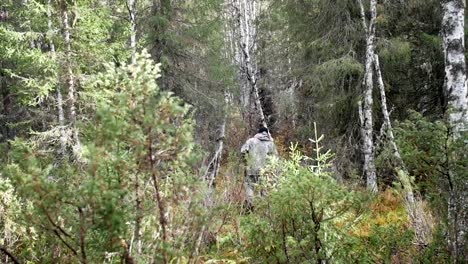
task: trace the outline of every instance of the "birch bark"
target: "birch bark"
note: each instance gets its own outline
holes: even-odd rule
[[[442,32],[443,46],[445,58],[445,88],[448,101],[448,113],[447,117],[453,133],[452,139],[455,141],[467,132],[468,128],[468,99],[466,74],[465,43],[464,39],[465,9],[466,4],[465,0],[442,0],[442,9],[443,13],[442,26]],[[448,216],[449,228],[448,243],[450,247],[451,254],[455,263],[462,262],[468,258],[468,245],[466,236],[468,233],[468,180],[461,175],[456,175],[450,168],[448,174],[450,192],[448,202]]]
[[[246,111],[248,114],[248,121],[251,128],[255,128],[259,125],[266,127],[268,127],[263,109],[259,92],[257,76],[258,76],[258,70],[256,65],[254,56],[257,48],[256,39],[257,38],[256,33],[255,21],[258,16],[257,1],[235,0],[231,4],[233,5],[238,28],[239,28],[238,44],[239,48],[240,66],[241,74],[246,79],[244,80],[245,85],[241,85],[241,100]]]
[[[373,113],[372,109],[373,105],[373,66],[375,43],[375,31],[376,9],[376,0],[370,0],[370,10],[371,16],[368,28],[366,22],[363,4],[361,0],[358,0],[360,7],[362,21],[364,29],[366,33],[366,57],[365,68],[364,89],[362,109],[360,109],[361,132],[362,142],[361,150],[364,157],[364,164],[363,169],[366,179],[367,188],[374,193],[378,192],[376,173],[374,158],[373,131],[373,119],[372,115]]]
[[[139,173],[135,173],[134,184],[134,190],[136,211],[135,216],[135,225],[132,239],[130,244],[129,253],[134,255],[137,259],[141,256],[143,247],[142,242],[142,236],[141,223],[143,216],[143,204],[141,190],[142,185]],[[136,30],[136,0],[128,0],[128,7],[130,26],[130,40],[131,58],[131,62],[134,66],[137,63],[136,58],[137,47]],[[136,254],[133,254],[133,250],[136,247]]]
[[[464,53],[465,51],[464,30],[465,16],[465,0],[442,0],[443,13],[442,30],[443,44],[445,59],[445,86],[448,99],[448,105],[451,111],[448,116],[449,120],[454,130],[454,135],[467,130],[468,117],[467,113],[468,109],[468,105],[466,75],[466,61]]]
[[[73,151],[76,157],[79,157],[81,152],[81,144],[79,139],[78,130],[76,125],[77,121],[76,112],[76,88],[75,77],[73,71],[72,60],[71,36],[71,32],[69,16],[69,10],[67,1],[63,0],[61,2],[62,16],[63,36],[65,51],[65,64],[66,72],[65,77],[68,90],[68,96],[67,101],[69,109],[69,113],[68,120],[69,118],[71,132],[72,140]]]
[[[218,175],[222,159],[222,154],[224,146],[225,133],[228,114],[227,110],[228,110],[229,99],[229,95],[227,91],[225,93],[225,102],[224,111],[225,111],[222,122],[220,126],[220,132],[217,138],[217,147],[212,159],[208,165],[207,171],[205,175],[205,179],[206,179],[208,183],[209,191],[214,187],[214,181]]]
[[[413,185],[409,178],[409,174],[403,161],[399,150],[396,144],[387,104],[384,84],[380,67],[379,59],[377,53],[374,56],[374,65],[377,79],[377,83],[379,88],[381,101],[381,107],[384,123],[385,131],[394,156],[398,164],[396,171],[399,180],[402,186],[406,210],[410,218],[411,224],[414,229],[416,242],[419,246],[423,247],[429,244],[432,234],[431,227],[426,219],[426,215],[423,210],[423,204],[419,195],[415,195],[415,191],[413,189]]]
[[[132,53],[131,60],[133,65],[134,64],[136,63],[136,29],[136,0],[129,0],[128,3],[129,7],[130,25],[130,46]]]

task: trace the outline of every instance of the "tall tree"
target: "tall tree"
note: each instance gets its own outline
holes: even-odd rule
[[[128,4],[130,24],[130,46],[132,54],[131,60],[134,65],[136,62],[136,48],[137,43],[136,34],[136,0],[128,0]]]
[[[128,251],[128,256],[133,256],[137,259],[139,259],[142,253],[142,229],[141,224],[143,216],[143,204],[142,193],[141,189],[143,184],[139,173],[134,173],[134,189],[135,211],[135,217],[134,221],[133,232]],[[127,4],[128,8],[130,25],[130,40],[129,38],[131,53],[131,64],[136,67],[137,59],[137,19],[136,15],[137,11],[137,0],[128,0]]]
[[[260,7],[258,1],[234,0],[229,2],[232,9],[232,18],[235,35],[235,48],[237,63],[239,70],[238,78],[240,82],[241,94],[240,99],[245,120],[250,130],[255,131],[260,125],[268,127],[267,121],[265,115],[260,94],[259,83],[259,74],[258,63],[256,60],[256,54],[259,41],[257,31],[256,21],[259,16]]]
[[[408,171],[401,156],[400,151],[396,143],[393,131],[393,127],[387,105],[387,99],[378,55],[374,54],[374,64],[381,101],[381,108],[383,119],[383,126],[396,163],[395,169],[397,177],[401,185],[405,204],[406,210],[410,218],[411,224],[414,229],[416,242],[420,247],[424,247],[428,245],[431,239],[432,232],[431,231],[431,227],[427,221],[427,218],[423,209],[423,203],[419,194],[413,187],[414,184],[411,179]]]
[[[360,112],[362,144],[361,149],[364,159],[364,166],[363,168],[366,179],[367,188],[375,194],[378,190],[376,172],[374,160],[373,122],[373,86],[374,82],[373,75],[373,70],[375,47],[375,33],[377,10],[377,0],[370,0],[370,18],[368,26],[365,17],[365,13],[362,0],[358,0],[360,7],[363,27],[366,34],[366,51],[365,70],[363,104],[359,103]]]
[[[466,78],[466,61],[464,53],[465,51],[465,1],[463,0],[442,0],[443,10],[442,33],[443,41],[443,45],[445,57],[445,87],[448,100],[448,105],[450,113],[448,115],[449,121],[453,128],[455,135],[465,131],[468,121],[468,98]]]
[[[67,92],[68,94],[67,100],[68,108],[68,128],[71,132],[70,131],[71,136],[73,152],[75,156],[79,157],[81,150],[81,144],[80,142],[77,124],[77,104],[76,79],[73,68],[73,56],[71,32],[70,4],[65,0],[61,0],[60,5],[61,16],[62,22],[63,38],[65,55],[64,62],[65,71],[63,76],[66,81]]]
[[[466,73],[465,44],[465,12],[466,2],[463,0],[442,0],[443,17],[442,22],[442,30],[443,46],[445,58],[445,87],[448,105],[448,119],[453,135],[454,141],[466,135],[468,127],[468,97]],[[448,175],[450,192],[448,200],[449,242],[452,256],[456,263],[461,263],[468,258],[468,244],[467,240],[468,230],[467,222],[468,216],[468,180],[462,175],[458,175],[450,169]]]

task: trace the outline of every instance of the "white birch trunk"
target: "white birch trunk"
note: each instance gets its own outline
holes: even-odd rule
[[[427,220],[426,214],[423,209],[423,204],[419,195],[415,195],[415,191],[413,189],[413,184],[410,179],[410,176],[402,159],[394,137],[393,130],[388,110],[384,84],[380,67],[379,59],[377,53],[374,56],[374,65],[376,73],[377,81],[380,93],[382,114],[383,116],[385,130],[394,156],[398,164],[399,168],[396,168],[396,172],[403,189],[403,193],[406,210],[410,218],[411,224],[415,232],[415,239],[417,244],[422,247],[428,245],[432,236],[432,228]]]
[[[66,77],[68,92],[68,96],[67,101],[69,108],[69,119],[72,138],[72,143],[74,155],[79,158],[81,155],[81,144],[79,139],[78,130],[76,125],[77,121],[76,110],[76,87],[75,78],[72,67],[72,60],[71,35],[71,31],[69,18],[68,5],[67,1],[62,0],[62,18],[63,34],[65,50],[65,57]]]
[[[465,8],[465,4],[464,0],[444,0],[443,3],[443,11],[442,32],[445,61],[445,86],[448,99],[448,104],[450,111],[448,118],[454,130],[454,134],[458,134],[461,132],[466,131],[468,122],[468,105],[466,75],[465,43],[464,38]]]
[[[132,64],[136,64],[136,42],[137,44],[136,37],[136,0],[129,0],[128,3],[129,7],[130,23],[130,47],[132,52],[131,59]]]
[[[463,135],[467,133],[468,127],[468,107],[466,75],[465,43],[464,38],[465,8],[466,2],[463,0],[442,0],[442,7],[443,14],[442,29],[443,46],[445,58],[445,86],[448,104],[448,120],[453,133],[453,139],[456,140]],[[448,210],[449,232],[448,241],[454,262],[462,261],[468,259],[468,245],[466,236],[468,232],[468,180],[461,178],[465,175],[456,175],[451,169],[449,172],[449,180],[450,192],[448,202]]]
[[[377,77],[377,82],[380,93],[381,103],[381,107],[383,118],[385,130],[387,135],[394,155],[401,169],[403,169],[406,171],[404,163],[402,159],[398,148],[396,144],[391,123],[389,112],[387,107],[387,103],[384,84],[381,72],[379,59],[377,53],[374,56],[374,65]]]
[[[136,211],[135,218],[135,224],[129,250],[129,253],[135,256],[137,260],[141,256],[143,247],[142,242],[142,234],[141,223],[143,216],[143,210],[141,189],[142,185],[141,180],[137,172],[135,175],[134,182],[135,207]],[[136,0],[128,0],[128,6],[130,26],[130,40],[131,58],[131,62],[134,66],[137,63],[136,58],[137,47],[136,30]],[[136,249],[136,254],[133,254],[134,248]]]
[[[224,116],[220,127],[220,131],[217,140],[217,145],[218,143],[217,149],[208,167],[209,172],[208,179],[208,184],[209,188],[213,188],[215,180],[218,175],[222,159],[222,155],[224,144],[226,126],[228,114],[229,96],[228,92],[226,91],[224,96],[225,96]]]
[[[374,158],[373,133],[373,119],[372,115],[373,99],[373,64],[375,44],[375,31],[376,9],[376,0],[371,0],[370,5],[370,10],[371,16],[368,28],[366,25],[364,10],[361,0],[359,0],[363,24],[366,34],[366,60],[365,67],[364,90],[364,95],[362,107],[361,122],[361,127],[362,145],[361,150],[364,157],[364,164],[363,168],[366,179],[367,188],[373,193],[377,193],[378,191]]]
[[[237,26],[239,30],[238,42],[241,74],[246,79],[241,82],[246,84],[241,86],[241,101],[249,116],[250,127],[256,127],[260,125],[267,127],[267,124],[260,98],[257,77],[258,71],[254,56],[257,47],[256,40],[256,34],[255,21],[258,16],[257,12],[256,1],[252,0],[234,0],[231,4],[233,5],[237,22]]]

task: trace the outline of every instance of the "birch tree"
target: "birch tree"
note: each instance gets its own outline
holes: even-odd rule
[[[398,179],[402,186],[405,205],[407,212],[410,217],[411,223],[415,231],[415,238],[418,244],[423,246],[428,244],[431,234],[431,229],[426,220],[422,207],[422,203],[419,197],[415,195],[411,182],[409,178],[409,173],[406,169],[399,150],[396,144],[387,104],[385,89],[378,56],[375,52],[375,32],[376,6],[376,1],[372,1],[370,6],[371,18],[369,27],[367,27],[364,8],[361,0],[359,0],[359,5],[361,12],[362,23],[367,35],[366,58],[366,69],[364,82],[365,86],[364,101],[364,110],[361,109],[361,102],[360,105],[360,115],[362,128],[361,133],[363,137],[363,151],[365,159],[364,170],[367,177],[367,187],[375,193],[377,190],[377,186],[375,173],[373,144],[372,135],[373,131],[372,126],[372,107],[373,101],[372,94],[374,79],[373,81],[374,69],[376,76],[376,81],[379,89],[381,102],[381,108],[383,119],[383,130],[386,134],[394,157],[397,163],[396,171]]]
[[[467,111],[468,107],[466,71],[465,46],[464,36],[465,26],[465,10],[466,2],[463,0],[442,0],[443,17],[442,22],[442,30],[443,46],[445,58],[445,87],[448,105],[448,113],[447,118],[452,131],[452,139],[455,141],[466,134],[468,123],[468,115]],[[467,179],[463,179],[464,175],[457,175],[449,168],[448,176],[449,184],[448,212],[449,230],[448,243],[455,263],[460,263],[468,257],[467,241],[466,236],[468,233],[467,220],[468,216],[467,209],[468,184]]]
[[[387,101],[383,79],[378,55],[374,54],[374,64],[381,101],[381,108],[383,119],[383,126],[394,157],[397,163],[395,170],[402,189],[405,206],[407,212],[410,218],[411,224],[414,229],[416,242],[419,246],[423,247],[429,244],[432,234],[430,225],[427,220],[423,207],[423,203],[420,196],[418,194],[413,188],[413,184],[410,179],[410,175],[401,156],[400,151],[395,141],[392,124],[390,119],[390,115],[387,106]]]
[[[76,123],[77,123],[76,90],[76,83],[75,76],[73,70],[73,63],[72,44],[71,35],[69,3],[64,0],[60,1],[63,36],[65,58],[64,63],[65,70],[64,77],[66,81],[66,85],[68,94],[67,98],[68,110],[69,127],[73,149],[74,155],[79,157],[81,150],[81,144],[79,138],[78,129]]]
[[[135,210],[136,208],[135,215],[134,224],[132,237],[130,241],[129,251],[129,255],[134,255],[137,259],[141,256],[142,252],[142,233],[141,224],[143,216],[143,207],[142,188],[142,184],[139,173],[135,173],[134,178],[134,188]],[[136,54],[137,50],[136,27],[136,0],[128,0],[127,4],[128,8],[130,25],[130,37],[131,61],[132,65],[136,65],[137,61]],[[132,252],[136,248],[136,255]]]
[[[370,0],[370,9],[371,17],[368,26],[365,17],[365,13],[362,0],[358,0],[360,7],[363,28],[364,28],[366,35],[366,53],[364,85],[363,104],[359,101],[359,110],[361,126],[361,132],[362,142],[361,151],[364,157],[364,164],[363,168],[366,179],[367,188],[374,193],[378,192],[376,173],[374,158],[373,131],[373,113],[372,109],[373,105],[373,65],[375,45],[375,33],[376,11],[377,0]]]
[[[255,53],[257,50],[257,34],[255,22],[259,14],[259,7],[257,1],[237,0],[232,0],[230,3],[233,8],[233,14],[236,22],[237,34],[238,55],[237,56],[240,70],[241,84],[241,102],[246,113],[245,119],[248,119],[248,122],[251,129],[255,129],[259,125],[266,127],[268,127],[261,101],[258,84],[258,71],[257,64],[255,60]]]
[[[136,0],[128,0],[129,15],[130,21],[130,46],[132,53],[131,58],[132,64],[136,64],[136,42],[137,44],[136,35]]]
[[[466,125],[468,121],[468,117],[467,113],[468,105],[466,75],[466,62],[464,54],[465,50],[464,32],[465,14],[465,0],[442,0],[443,11],[442,32],[445,60],[445,86],[448,99],[448,105],[451,111],[448,116],[450,124],[453,126],[454,134],[458,134],[467,130]]]

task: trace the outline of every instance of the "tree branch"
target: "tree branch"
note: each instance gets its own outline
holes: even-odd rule
[[[1,251],[11,259],[13,263],[18,264],[22,263],[10,252],[2,245],[0,245],[0,251]]]

